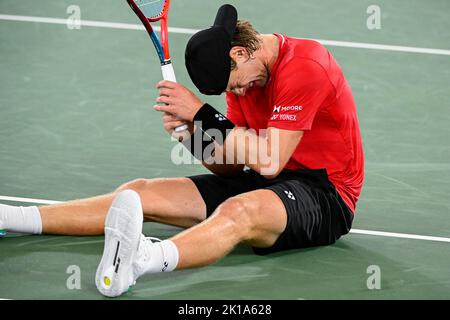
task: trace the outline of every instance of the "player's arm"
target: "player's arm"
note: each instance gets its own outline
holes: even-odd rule
[[[228,163],[221,148],[215,149],[215,143],[209,136],[205,136],[200,128],[194,126],[193,122],[188,122],[188,130],[181,133],[177,133],[173,130],[182,124],[187,123],[184,121],[180,121],[179,118],[168,113],[164,113],[163,118],[163,125],[166,131],[177,139],[182,138],[182,142],[186,147],[197,159],[201,160],[204,166],[213,173],[222,176],[229,176],[234,175],[243,170],[245,164],[237,164],[236,162],[229,160]]]
[[[237,163],[227,163],[225,156],[219,148],[215,148],[214,152],[214,156],[209,158],[202,161],[203,166],[213,173],[220,176],[232,176],[237,174],[243,170],[245,165]]]
[[[303,135],[303,131],[285,130],[269,127],[264,134],[258,134],[253,130],[249,130],[242,128],[234,128],[227,136],[223,144],[216,143],[216,150],[225,154],[226,159],[232,159],[237,163],[244,163],[248,167],[259,173],[267,178],[275,178],[282,171],[300,142]]]
[[[268,178],[274,178],[281,172],[289,160],[299,143],[303,135],[303,131],[283,130],[275,128],[268,128],[264,135],[257,135],[254,130],[248,130],[243,127],[235,127],[228,135],[223,144],[214,142],[213,155],[202,162],[204,166],[214,173],[220,175],[230,175],[235,174],[240,171],[246,166]]]
[[[212,152],[206,154],[206,157],[203,158],[202,161],[203,166],[207,168],[211,172],[220,176],[232,176],[237,174],[243,170],[245,166],[244,162],[239,163],[233,159],[227,158],[223,148],[220,148],[220,145],[216,143],[212,139],[210,140]],[[210,138],[208,135],[208,140]]]
[[[158,84],[160,95],[156,101],[166,105],[156,105],[155,110],[169,114],[178,119],[184,119],[201,127],[194,131],[201,135],[197,138],[192,135],[190,140],[200,142],[201,146],[197,143],[197,151],[200,147],[200,154],[191,148],[194,155],[204,161],[207,168],[216,173],[227,174],[242,170],[244,165],[269,178],[276,177],[288,161],[301,139],[303,132],[298,130],[283,130],[269,127],[265,135],[257,135],[256,132],[239,127],[235,128],[234,124],[216,110],[212,106],[205,104],[189,90],[181,85],[167,81],[163,81]],[[210,141],[204,141],[203,134],[211,137]],[[194,133],[193,126],[190,133]]]
[[[216,174],[222,176],[231,176],[243,170],[244,166],[248,167],[268,178],[274,178],[279,174],[286,164],[295,150],[303,135],[303,131],[284,130],[275,128],[268,128],[265,135],[257,135],[255,131],[247,129],[243,127],[236,127],[231,130],[223,143],[216,133],[212,140],[207,134],[206,138],[201,128],[194,127],[193,122],[189,122],[189,132],[192,136],[184,139],[183,143],[202,163],[207,169]],[[181,123],[179,119],[171,114],[166,113],[163,117],[164,127],[172,135],[174,130]]]
[[[283,169],[298,145],[303,135],[303,131],[282,130],[275,128],[268,128],[263,135],[258,135],[255,131],[240,127],[235,127],[227,135],[223,144],[220,138],[214,137],[214,157],[209,158],[203,162],[206,167],[216,174],[232,174],[243,169],[244,165],[259,173],[267,178],[275,178]]]

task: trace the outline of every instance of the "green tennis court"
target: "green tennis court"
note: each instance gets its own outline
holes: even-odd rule
[[[118,299],[450,299],[450,41],[449,0],[377,0],[381,21],[380,29],[369,30],[367,23],[371,1],[332,0],[302,1],[239,0],[229,2],[237,7],[240,18],[249,19],[262,34],[276,32],[296,37],[320,39],[337,59],[352,87],[357,104],[364,144],[366,164],[365,183],[356,214],[353,232],[329,247],[279,253],[264,257],[255,256],[249,247],[240,246],[224,259],[206,268],[145,276],[132,290]],[[157,92],[155,86],[161,77],[158,61],[147,35],[125,1],[51,0],[1,0],[0,5],[0,203],[25,206],[81,198],[110,192],[122,183],[136,178],[175,177],[207,172],[199,165],[176,165],[169,160],[174,144],[162,128],[160,115],[152,109]],[[94,284],[95,271],[103,250],[103,237],[32,236],[9,234],[0,241],[0,299],[103,299]],[[178,80],[197,93],[184,67],[184,48],[193,31],[210,26],[217,9],[224,1],[172,0],[169,26],[177,27],[169,33],[172,57]],[[166,239],[181,229],[148,222],[144,228],[147,235]],[[78,6],[82,23],[79,29],[65,22],[73,16],[72,5]],[[370,289],[373,266],[379,270],[380,288]],[[225,110],[224,96],[203,98]],[[73,289],[73,265],[80,273],[80,286]]]

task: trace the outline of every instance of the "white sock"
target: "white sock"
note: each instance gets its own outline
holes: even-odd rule
[[[29,207],[25,207],[11,206],[0,204],[0,228],[8,231],[15,232],[33,234],[42,234],[42,223],[40,214],[39,209],[35,206]]]
[[[153,242],[146,240],[146,241],[142,239],[140,245],[138,252],[138,257],[136,263],[136,276],[139,277],[144,274],[162,272],[168,272],[172,271],[177,267],[179,256],[178,250],[175,244],[170,240],[166,240],[159,242]]]

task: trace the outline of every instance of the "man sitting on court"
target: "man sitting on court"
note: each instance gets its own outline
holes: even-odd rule
[[[213,173],[183,178],[137,180],[126,183],[112,193],[88,199],[41,207],[17,207],[0,205],[0,229],[38,234],[97,235],[105,233],[105,247],[96,275],[97,288],[106,296],[122,295],[142,274],[205,266],[222,258],[240,243],[247,243],[259,255],[285,250],[332,244],[350,230],[357,202],[363,183],[364,169],[363,150],[355,103],[349,86],[337,62],[323,46],[312,40],[297,39],[278,34],[258,34],[249,22],[237,20],[236,10],[228,4],[219,9],[213,26],[192,36],[186,47],[186,67],[193,82],[201,92],[208,95],[226,92],[227,116],[223,115],[180,84],[162,80],[158,85],[159,95],[155,109],[163,113],[164,128],[171,134],[182,122],[190,125],[182,143]],[[157,243],[142,235],[142,220],[159,222],[188,228],[171,238]],[[261,157],[261,150],[266,150],[267,158]]]

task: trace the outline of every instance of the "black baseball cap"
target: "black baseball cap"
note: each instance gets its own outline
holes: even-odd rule
[[[207,95],[219,95],[226,89],[231,71],[231,59],[229,55],[231,47],[231,42],[236,29],[237,19],[237,11],[232,5],[226,4],[219,8],[213,26],[207,29],[199,31],[191,37],[187,44],[185,54],[185,64],[190,77],[193,82],[200,92]]]

